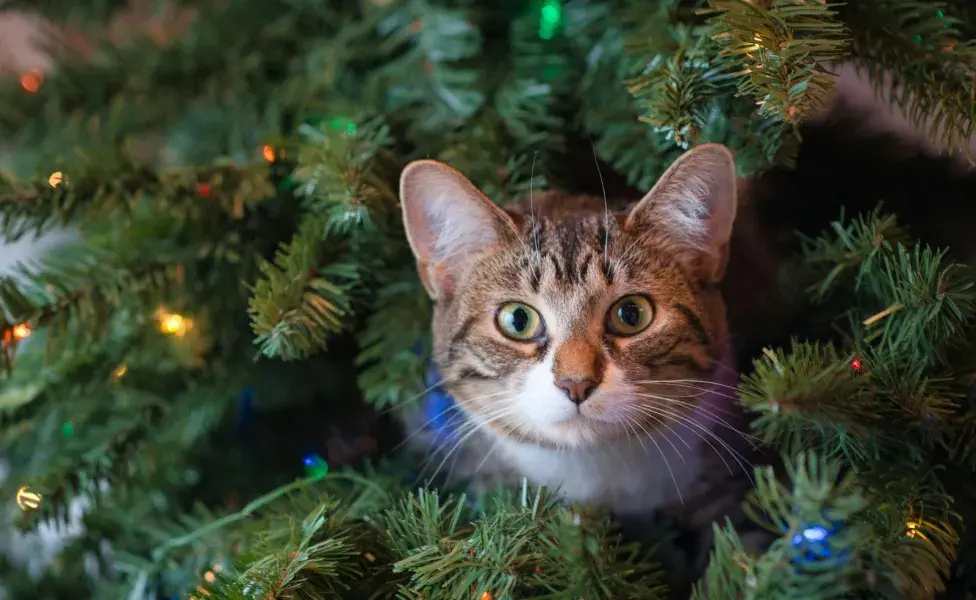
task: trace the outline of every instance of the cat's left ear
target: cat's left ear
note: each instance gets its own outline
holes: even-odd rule
[[[407,238],[416,259],[420,277],[430,296],[436,300],[452,296],[458,282],[476,258],[512,240],[516,230],[513,220],[489,199],[458,171],[447,165],[433,160],[418,160],[407,165],[401,174],[400,195]]]
[[[705,144],[695,148],[678,158],[657,182],[653,188],[630,212],[624,226],[625,230],[649,231],[656,237],[673,246],[678,256],[687,260],[699,276],[712,283],[722,279],[728,262],[729,244],[736,213],[736,170],[733,155],[729,149],[719,144]]]

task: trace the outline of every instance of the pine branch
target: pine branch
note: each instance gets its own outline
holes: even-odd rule
[[[572,88],[572,82],[577,74],[565,51],[562,37],[554,40],[547,34],[548,39],[540,38],[540,28],[545,28],[540,10],[530,10],[512,21],[510,29],[510,49],[511,65],[506,79],[495,93],[494,106],[501,121],[520,149],[530,148],[535,151],[561,149],[566,144],[560,130],[565,129],[564,119],[555,112],[555,108],[560,100],[566,97]]]
[[[659,600],[667,597],[667,587],[663,584],[664,574],[637,544],[624,542],[616,524],[598,515],[589,515],[587,519],[569,511],[563,511],[558,517],[550,522],[548,534],[542,541],[546,554],[537,570],[538,586],[553,591],[551,581],[559,581],[558,591],[568,598],[598,598],[621,597],[648,600]]]
[[[469,10],[443,7],[437,0],[406,0],[382,19],[379,25],[379,33],[384,38],[378,52],[392,58],[375,73],[376,84],[384,89],[384,107],[387,114],[396,115],[398,121],[405,124],[410,138],[419,141],[432,132],[450,130],[462,125],[484,105],[485,98],[478,72],[463,63],[480,55],[482,45],[481,35]]]
[[[259,267],[264,277],[253,286],[249,305],[252,327],[264,355],[289,360],[305,357],[323,348],[327,338],[351,325],[355,289],[363,284],[363,276],[376,269],[375,254],[363,252],[358,239],[369,239],[386,229],[396,200],[385,171],[381,151],[389,142],[388,129],[375,119],[358,126],[351,120],[337,127],[333,120],[316,127],[306,126],[301,129],[305,139],[294,175],[307,210],[293,239],[278,250],[274,263],[262,261]]]
[[[268,176],[267,165],[185,167],[156,169],[138,161],[130,152],[124,150],[110,155],[90,151],[85,161],[73,156],[70,168],[52,173],[50,181],[25,183],[16,180],[9,174],[0,181],[0,235],[11,242],[29,234],[38,236],[54,228],[71,223],[91,221],[109,216],[131,219],[145,198],[153,198],[160,213],[167,208],[182,212],[188,216],[203,209],[218,212],[236,219],[242,218],[245,209],[275,194]],[[106,177],[111,177],[113,185],[105,185]]]
[[[714,544],[709,556],[708,567],[701,581],[697,582],[692,589],[691,600],[703,600],[733,598],[746,598],[758,583],[755,573],[755,568],[748,562],[751,558],[746,551],[737,533],[731,523],[727,521],[723,527],[713,523]]]
[[[881,336],[893,351],[930,361],[940,359],[947,345],[957,343],[973,317],[976,306],[976,294],[971,290],[973,285],[963,265],[946,261],[947,253],[918,245],[911,249],[899,244],[881,257],[880,263],[867,282],[870,293],[884,311],[868,316],[865,322],[868,340]]]
[[[577,42],[586,57],[586,68],[575,92],[581,103],[578,119],[579,126],[592,137],[596,154],[625,177],[629,184],[639,189],[649,189],[680,152],[680,148],[668,140],[666,135],[649,127],[643,128],[634,126],[640,115],[636,100],[620,83],[636,76],[647,62],[649,57],[633,53],[629,44],[639,33],[634,31],[634,23],[641,23],[645,20],[627,20],[630,13],[618,15],[604,6],[592,7],[582,3],[566,7],[566,35]],[[639,3],[643,8],[647,3]]]
[[[851,365],[851,357],[842,354],[832,346],[793,341],[788,354],[782,351],[767,351],[764,357],[754,362],[754,372],[744,377],[740,390],[741,404],[758,414],[753,426],[759,438],[791,457],[804,450],[816,451],[830,458],[843,457],[855,464],[861,464],[867,457],[876,456],[881,443],[880,424],[884,416],[879,411],[867,379],[859,376]]]
[[[388,126],[380,119],[355,116],[335,116],[315,126],[305,125],[300,127],[299,161],[293,176],[299,186],[297,191],[307,209],[325,218],[324,234],[331,236],[347,236],[358,232],[371,233],[383,225],[397,201],[397,192],[392,185],[395,166],[387,150],[393,143]]]
[[[728,69],[740,76],[739,94],[753,97],[759,105],[762,114],[793,124],[822,109],[826,95],[832,87],[832,76],[826,65],[847,55],[849,51],[849,35],[844,24],[838,20],[833,4],[825,2],[805,2],[801,0],[709,0],[709,10],[703,12],[714,15],[709,20],[713,38],[725,47],[720,55],[724,59]]]
[[[83,244],[63,247],[57,255],[50,255],[33,268],[21,266],[13,276],[0,277],[0,329],[4,342],[0,361],[9,371],[16,346],[17,328],[25,325],[30,329],[47,328],[48,346],[63,345],[72,339],[86,346],[105,335],[114,311],[126,307],[159,305],[159,300],[179,277],[178,258],[166,255],[161,244],[155,245],[160,252],[153,261],[140,264],[142,256],[125,255],[131,246],[112,250]]]
[[[805,262],[818,271],[827,270],[819,282],[809,288],[816,300],[823,300],[829,292],[841,283],[848,283],[842,276],[856,268],[857,272],[853,277],[854,290],[860,289],[864,279],[877,267],[883,253],[897,243],[907,239],[907,234],[899,225],[893,215],[883,214],[879,205],[871,213],[849,219],[842,213],[839,219],[831,223],[831,230],[815,238],[801,236],[802,252]]]
[[[699,138],[699,132],[710,121],[709,106],[715,102],[723,87],[731,87],[730,76],[722,72],[722,68],[713,66],[709,59],[719,49],[704,35],[701,27],[689,27],[679,23],[672,32],[678,47],[672,56],[664,55],[656,57],[641,74],[628,82],[629,91],[634,95],[643,114],[640,119],[666,134],[667,138],[683,148],[688,148],[691,142]]]
[[[305,218],[294,238],[277,252],[274,263],[264,261],[259,266],[264,277],[254,285],[248,311],[251,316],[251,324],[262,353],[268,357],[278,357],[288,360],[304,358],[323,348],[328,337],[344,329],[349,325],[347,318],[351,311],[350,291],[359,281],[358,265],[354,263],[335,263],[323,266],[326,229],[326,220],[310,212]]]
[[[851,28],[854,55],[859,67],[866,71],[877,92],[886,94],[916,128],[927,132],[930,138],[951,151],[958,148],[969,148],[971,138],[976,130],[976,103],[973,96],[973,79],[976,74],[976,41],[963,39],[960,34],[965,25],[945,2],[924,2],[909,0],[872,0],[864,2],[851,3],[844,9]]]
[[[366,400],[378,411],[419,399],[418,395],[422,388],[424,366],[429,355],[429,328],[431,305],[427,295],[413,272],[408,273],[404,269],[392,272],[388,278],[390,283],[377,290],[366,325],[360,332],[358,340],[360,349],[355,362],[360,369],[358,382]]]
[[[283,111],[314,101],[324,90],[330,88],[339,65],[356,54],[356,49],[366,46],[374,23],[370,18],[360,21],[339,18],[334,6],[311,4],[298,6],[279,0],[257,5],[237,0],[197,12],[183,33],[162,45],[143,32],[123,40],[100,39],[84,53],[57,48],[58,40],[53,40],[51,46],[58,59],[58,71],[47,75],[38,93],[25,95],[16,81],[8,81],[0,93],[0,130],[9,138],[10,133],[41,126],[46,133],[65,124],[58,118],[81,111],[98,114],[110,106],[132,118],[140,117],[130,109],[150,91],[154,101],[138,105],[144,123],[172,123],[186,113],[187,97],[205,97],[215,104],[228,90],[247,91],[248,95],[230,93],[230,103],[240,105],[249,96],[248,108],[260,107],[269,119]],[[282,61],[284,57],[310,56],[311,63]],[[284,103],[272,106],[269,99],[276,94]]]
[[[435,493],[423,489],[402,500],[384,516],[383,525],[398,558],[393,571],[409,574],[409,578],[398,586],[402,595],[407,598],[458,597],[486,593],[496,597],[519,597],[541,592],[560,597],[618,597],[660,599],[664,593],[656,568],[643,557],[636,546],[621,543],[612,524],[601,515],[581,514],[562,505],[543,488],[532,493],[523,482],[520,493],[496,495],[490,506],[472,522],[467,521],[472,515],[463,497],[444,501]]]

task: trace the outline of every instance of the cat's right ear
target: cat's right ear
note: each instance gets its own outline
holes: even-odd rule
[[[516,230],[512,219],[493,203],[459,172],[445,164],[431,160],[419,160],[406,165],[400,177],[400,196],[407,239],[416,258],[420,277],[429,294],[435,300],[452,296],[458,280],[475,256],[488,251],[514,236]]]

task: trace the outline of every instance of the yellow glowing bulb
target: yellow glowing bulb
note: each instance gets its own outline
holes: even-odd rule
[[[16,500],[19,507],[23,510],[32,510],[38,508],[43,497],[39,494],[29,491],[29,486],[24,485],[19,488],[16,495]]]
[[[32,332],[30,328],[27,324],[17,324],[13,329],[13,334],[14,338],[21,340],[26,338],[30,336]]]
[[[216,578],[215,574],[211,571],[207,571],[204,576],[204,578],[208,583],[212,583],[214,582]]]
[[[906,536],[912,538],[919,536],[921,532],[917,531],[920,526],[920,523],[913,521],[906,521]]]
[[[276,156],[275,151],[273,147],[269,145],[264,145],[262,149],[262,155],[265,160],[270,163],[274,163]]]
[[[64,180],[64,176],[62,172],[58,171],[52,173],[49,177],[48,181],[51,186],[57,188]]]
[[[127,366],[123,363],[118,366],[112,373],[112,377],[116,379],[121,379],[127,372]]]
[[[191,321],[179,314],[160,311],[158,315],[159,327],[162,332],[169,335],[173,335],[178,337],[182,337],[192,325]]]

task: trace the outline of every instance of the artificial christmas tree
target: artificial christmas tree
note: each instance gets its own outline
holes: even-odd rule
[[[429,309],[402,234],[395,185],[400,168],[412,157],[436,157],[460,168],[498,203],[546,185],[576,190],[595,183],[594,152],[612,193],[647,188],[686,147],[712,140],[731,146],[743,176],[792,163],[799,147],[798,124],[822,104],[831,87],[830,62],[847,56],[896,93],[911,117],[950,144],[972,135],[973,18],[967,3],[873,0],[837,6],[810,0],[651,2],[558,0],[492,5],[468,1],[274,2],[174,2],[144,36],[119,27],[122,2],[101,2],[76,12],[60,2],[5,3],[72,24],[49,48],[58,67],[9,77],[0,91],[0,137],[7,146],[0,183],[0,222],[9,240],[70,223],[82,236],[0,282],[2,452],[12,468],[2,490],[25,530],[64,516],[74,498],[89,500],[82,530],[35,581],[14,562],[4,563],[1,579],[12,597],[378,598],[665,597],[668,578],[652,554],[654,538],[639,547],[605,516],[555,503],[547,490],[513,489],[475,498],[422,487],[380,418],[423,396]],[[757,353],[738,394],[756,417],[754,436],[785,461],[778,480],[766,467],[756,473],[755,515],[780,537],[763,556],[745,553],[734,530],[718,522],[713,558],[694,595],[704,598],[932,597],[952,574],[965,585],[971,569],[963,536],[973,496],[975,406],[970,397],[972,357],[963,344],[972,328],[971,275],[943,252],[914,240],[881,210],[838,220],[830,232],[806,237],[776,302],[805,314],[801,340]]]

